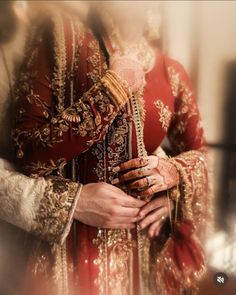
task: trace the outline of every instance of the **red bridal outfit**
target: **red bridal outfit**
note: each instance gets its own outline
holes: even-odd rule
[[[34,28],[29,41],[25,61],[21,69],[16,89],[17,102],[17,117],[14,136],[18,161],[26,173],[34,177],[58,174],[61,178],[52,180],[53,196],[49,193],[40,201],[38,213],[35,219],[37,226],[33,233],[36,237],[28,244],[29,254],[26,273],[22,281],[22,294],[56,294],[111,295],[184,294],[185,290],[194,290],[196,281],[204,269],[204,264],[202,251],[195,237],[204,220],[207,204],[207,173],[203,134],[197,105],[189,78],[181,65],[158,51],[154,67],[146,75],[146,85],[142,94],[130,97],[125,87],[116,74],[109,70],[99,43],[87,26],[70,17],[58,16]],[[82,184],[104,182],[110,183],[118,175],[110,169],[129,159],[152,154],[167,135],[171,144],[173,156],[170,160],[178,169],[181,179],[180,187],[174,189],[179,191],[178,207],[179,212],[174,231],[170,231],[167,223],[161,235],[150,240],[138,226],[135,230],[104,229],[87,226],[73,219],[73,211],[77,201],[64,192],[68,189],[66,178]]]

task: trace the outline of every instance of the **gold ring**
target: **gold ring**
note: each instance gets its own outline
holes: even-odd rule
[[[141,167],[140,169],[139,167],[139,174],[141,175],[145,174],[146,168],[145,167]]]

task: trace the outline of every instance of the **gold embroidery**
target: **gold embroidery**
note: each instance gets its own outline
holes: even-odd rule
[[[172,91],[173,96],[176,97],[178,96],[180,88],[180,74],[172,67],[168,67],[167,69],[170,80],[170,83]]]
[[[98,249],[98,258],[93,261],[94,264],[98,266],[98,272],[99,270],[98,276],[94,283],[98,286],[100,295],[108,295],[108,281],[109,283],[108,276],[108,261],[107,240],[107,233],[106,229],[98,229],[97,237],[93,240],[93,244],[97,245]]]
[[[118,91],[115,99],[109,89],[104,86],[102,81],[93,86],[88,92],[84,94],[83,98],[64,111],[61,116],[51,118],[52,129],[48,123],[39,128],[34,128],[28,131],[17,129],[14,130],[13,137],[18,148],[18,158],[22,158],[24,156],[23,145],[30,141],[34,141],[38,144],[40,144],[45,147],[51,147],[56,143],[60,143],[62,140],[63,133],[68,131],[70,127],[69,122],[75,123],[72,129],[74,134],[82,136],[82,137],[89,136],[90,140],[87,141],[88,146],[93,145],[99,138],[102,139],[103,134],[102,130],[107,130],[111,121],[116,115],[115,107],[111,102],[111,97],[114,102],[120,96]],[[41,100],[37,96],[37,102]],[[92,111],[96,108],[96,112]]]
[[[186,148],[186,144],[181,140],[181,135],[185,133],[189,124],[189,120],[193,117],[198,118],[198,123],[196,122],[197,126],[195,140],[200,140],[201,144],[203,144],[203,138],[202,133],[201,120],[199,120],[199,112],[196,104],[194,100],[194,94],[191,88],[187,84],[186,82],[182,80],[179,72],[175,68],[171,66],[172,67],[168,67],[168,72],[173,95],[176,99],[176,102],[178,105],[173,117],[173,127],[169,135],[169,138],[175,147],[178,152],[183,152]]]
[[[78,72],[80,56],[80,51],[83,45],[85,36],[85,29],[84,25],[80,22],[76,21],[78,20],[73,20],[73,21],[75,28],[75,41],[79,42],[78,43],[75,47],[75,52],[74,57],[73,68],[74,72],[72,75],[72,77],[76,77],[76,76]]]
[[[139,269],[139,273],[140,291],[142,295],[151,293],[149,289],[150,265],[150,258],[149,254],[150,246],[150,241],[146,234],[140,229],[139,225],[137,225],[137,241],[138,249]],[[143,157],[147,156],[147,154],[144,143],[143,138],[143,125],[141,119],[140,111],[137,102],[137,98],[136,98],[132,96],[131,99],[131,103],[133,110],[133,116],[134,120],[137,139],[138,151],[138,157]],[[142,96],[142,93],[138,94]]]
[[[60,295],[69,295],[68,280],[68,268],[66,254],[66,243],[62,244],[64,245],[57,245],[55,244],[52,249],[52,253],[54,257],[55,260],[53,270],[53,277],[55,284],[56,287],[55,294]]]
[[[181,154],[176,157],[170,159],[171,163],[175,165],[179,172],[181,177],[181,187],[180,191],[181,211],[179,215],[179,220],[191,220],[194,226],[195,231],[192,236],[196,247],[201,247],[197,236],[199,233],[199,225],[203,223],[204,225],[204,220],[208,214],[208,183],[206,157],[206,151],[203,147],[202,149],[189,151]],[[176,262],[168,255],[168,240],[167,242],[162,250],[160,256],[158,253],[157,258],[158,271],[156,274],[156,284],[157,292],[164,295],[176,293],[176,289],[172,289],[171,285],[169,286],[170,290],[168,292],[160,286],[165,285],[164,280],[166,270],[167,271],[173,273],[173,277],[178,281],[181,282],[179,292],[182,292],[187,289],[192,291],[193,294],[197,294],[197,290],[196,285],[198,280],[202,277],[206,270],[204,263],[200,266],[198,271],[193,272],[192,268],[186,267],[183,268],[182,273],[180,273],[176,266]],[[185,280],[182,280],[184,276]]]
[[[92,53],[87,59],[89,63],[90,63],[92,67],[92,71],[88,72],[87,74],[88,78],[90,78],[94,84],[98,82],[100,82],[99,81],[101,77],[101,59],[100,48],[98,43],[95,37],[91,36],[92,38],[92,42],[91,40],[88,46]]]
[[[130,268],[129,266],[132,262],[132,241],[128,230],[117,230],[108,230],[107,245],[108,243],[108,250],[110,250],[109,261],[109,287],[110,291],[109,294],[114,295],[124,295],[129,294],[131,280],[130,282],[131,277],[129,272]]]
[[[172,114],[171,113],[168,106],[164,104],[161,100],[158,100],[154,102],[154,104],[159,110],[159,120],[161,124],[163,129],[166,131],[167,131],[170,124]]]
[[[189,86],[181,79],[180,74],[174,67],[168,67],[168,72],[173,96],[176,98],[181,95],[181,102],[180,100],[181,106],[178,110],[177,115],[183,115],[183,114],[187,115],[188,119],[192,117],[194,115],[198,115],[196,104],[192,103],[193,101],[193,93]],[[192,107],[190,109],[189,105],[190,106]]]
[[[50,159],[50,163],[46,164],[39,161],[36,163],[33,162],[28,166],[25,168],[31,171],[31,175],[32,177],[47,176],[51,174],[56,171],[58,176],[63,176],[62,174],[64,166],[66,165],[66,160],[63,158],[56,160],[56,162]]]
[[[98,246],[99,253],[98,257],[93,263],[99,267],[99,275],[95,282],[95,283],[99,288],[99,294],[120,295],[126,295],[131,294],[130,291],[133,287],[132,282],[132,238],[129,230],[98,229],[97,238],[92,242]],[[106,157],[104,157],[107,152],[108,158],[108,166],[113,167],[129,159],[128,151],[129,125],[127,118],[126,110],[123,110],[121,114],[119,114],[111,126],[107,138],[107,140],[93,148],[93,154],[97,156],[98,162],[95,171],[100,181],[107,181],[106,170]],[[109,171],[109,183],[116,175],[111,171]]]
[[[99,250],[99,254],[98,258],[93,263],[99,267],[99,275],[95,282],[96,285],[99,286],[99,294],[120,295],[129,295],[130,286],[131,281],[130,280],[131,275],[130,270],[130,265],[132,262],[132,244],[131,237],[129,231],[125,230],[111,230],[99,229],[98,232],[97,238],[93,240],[93,243],[97,245]]]
[[[66,56],[66,48],[64,32],[64,26],[62,17],[60,15],[53,17],[54,27],[54,35],[55,43],[54,47],[55,65],[51,86],[53,93],[57,99],[57,103],[56,108],[58,113],[62,112],[64,110],[65,90],[66,69],[67,65]]]
[[[208,182],[206,162],[206,152],[204,148],[199,150],[189,151],[181,154],[169,160],[175,165],[179,172],[181,176],[182,184],[182,192],[183,196],[181,197],[183,201],[183,214],[184,218],[190,219],[194,220],[194,225],[200,225],[203,221],[206,216],[206,211],[204,214],[204,209],[206,210],[208,199]]]
[[[191,268],[184,266],[182,271],[180,272],[179,268],[176,266],[176,262],[170,257],[168,249],[168,241],[167,241],[161,251],[161,255],[157,255],[156,264],[159,265],[158,272],[155,277],[152,278],[155,283],[156,294],[165,295],[185,294],[186,291],[188,294],[197,295],[198,293],[198,289],[196,285],[206,271],[205,264],[199,270],[194,272]],[[165,280],[166,272],[171,272],[173,276],[180,284],[180,290],[177,291],[174,285],[169,284],[169,288],[167,291],[164,287],[166,284]],[[198,239],[192,234],[192,238],[196,244],[200,246]]]
[[[106,162],[105,158],[106,156],[106,142],[104,141],[101,143],[99,143],[92,147],[91,152],[97,159],[98,161],[96,167],[93,168],[93,172],[97,175],[99,183],[105,181],[106,177],[106,170],[105,166]]]
[[[108,230],[107,235],[107,239],[108,249],[110,252],[108,257],[109,261],[109,282],[110,292],[109,294],[113,295],[117,295],[130,294],[130,290],[134,289],[133,288],[132,281],[132,270],[129,268],[132,267],[132,254],[133,256],[132,238],[131,234],[129,230],[118,230]],[[108,138],[108,167],[114,167],[125,161],[129,159],[128,149],[129,143],[129,119],[127,115],[127,109],[123,109],[116,119],[113,123],[109,131]],[[109,177],[109,182],[111,182],[117,175],[110,170]]]
[[[77,199],[76,196],[78,192],[79,185],[68,180],[54,177],[50,179],[49,183],[45,191],[44,197],[40,201],[39,208],[37,213],[35,219],[37,226],[33,231],[34,234],[53,243],[59,241],[63,234],[66,226],[69,220],[71,211],[74,203]]]

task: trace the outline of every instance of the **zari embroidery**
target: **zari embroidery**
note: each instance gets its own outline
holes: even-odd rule
[[[172,91],[173,96],[176,97],[178,96],[180,87],[180,74],[172,67],[168,67],[168,73],[170,80],[170,84]]]
[[[184,218],[194,219],[194,223],[197,225],[201,224],[203,220],[206,216],[206,210],[208,199],[208,182],[206,162],[206,152],[203,149],[199,150],[186,152],[181,154],[176,157],[169,159],[175,165],[179,172],[181,176],[182,182],[182,188],[183,210]]]
[[[99,252],[98,258],[93,263],[99,267],[99,275],[95,282],[95,283],[99,288],[99,294],[120,295],[126,295],[131,294],[130,290],[134,287],[130,285],[132,281],[132,273],[131,269],[132,261],[132,238],[129,230],[98,229],[97,239],[94,239],[93,243],[97,245]],[[103,150],[103,144],[98,144],[93,150],[93,154],[98,156],[98,163],[95,170],[98,177],[99,177],[99,181],[104,180],[105,169],[101,162],[106,160],[103,156],[108,151],[108,166],[113,167],[124,161],[128,160],[129,156],[128,154],[129,134],[129,125],[126,112],[124,110],[123,114],[118,115],[115,121],[110,128],[107,138],[107,150]],[[110,170],[109,175],[109,182],[115,177],[114,173]],[[99,153],[100,150],[104,153]]]
[[[66,160],[63,158],[56,160],[56,162],[50,159],[50,163],[46,165],[45,163],[42,163],[39,161],[36,163],[33,162],[28,166],[25,168],[30,170],[28,171],[31,171],[31,176],[37,177],[42,176],[47,176],[51,174],[56,171],[58,176],[63,176],[62,174],[64,166],[66,165]]]
[[[87,73],[87,76],[94,82],[92,83],[96,83],[100,80],[101,76],[101,60],[99,44],[95,38],[93,38],[91,42],[90,42],[88,46],[92,53],[87,59],[91,66],[92,66],[92,70],[91,71]]]
[[[102,143],[99,143],[94,146],[96,147],[92,147],[91,152],[97,159],[97,164],[93,169],[93,171],[96,175],[100,183],[101,182],[105,181],[105,171],[106,169],[104,163],[106,163],[105,155],[106,153],[106,144],[104,140]]]
[[[178,111],[177,115],[187,115],[187,119],[189,119],[193,116],[198,114],[197,108],[196,104],[193,104],[193,92],[187,84],[182,80],[179,72],[173,67],[168,67],[168,73],[172,90],[172,95],[176,98],[181,95],[181,106]]]
[[[167,105],[163,105],[165,104],[160,100],[158,100],[154,102],[154,104],[159,110],[159,120],[163,129],[166,131],[167,131],[170,124],[172,114]]]
[[[179,153],[186,150],[186,143],[182,140],[182,136],[186,131],[188,127],[190,120],[194,117],[198,118],[198,122],[196,128],[195,141],[200,141],[201,144],[203,144],[202,128],[201,123],[199,119],[199,112],[196,104],[194,101],[194,94],[192,90],[188,85],[181,77],[180,73],[171,65],[168,69],[168,73],[173,95],[176,99],[176,103],[178,106],[173,117],[173,121],[178,123],[173,125],[173,127],[169,134],[169,138]]]
[[[150,275],[150,269],[149,271],[150,261],[149,251],[150,249],[150,241],[146,234],[145,233],[141,231],[141,230],[138,224],[137,227],[137,240],[138,248],[139,270],[139,275],[140,289],[141,295],[145,295],[150,293],[149,286],[148,288],[148,283]],[[144,143],[143,138],[143,124],[142,124],[140,111],[137,103],[137,99],[134,97],[131,98],[131,103],[133,110],[133,115],[135,126],[137,141],[138,153],[138,157],[143,157],[147,156],[147,154]],[[138,95],[142,95],[141,93]]]
[[[111,295],[117,295],[130,294],[130,290],[133,288],[132,283],[132,271],[130,271],[130,265],[132,265],[132,238],[131,234],[129,230],[108,230],[107,234],[108,236],[107,242],[110,253],[109,258],[109,286]],[[108,167],[114,167],[125,161],[129,159],[128,149],[129,143],[129,123],[130,119],[127,114],[127,110],[123,109],[114,122],[111,127],[108,134]],[[109,174],[109,183],[117,176],[111,170]]]
[[[58,242],[58,238],[60,238],[65,230],[65,226],[67,223],[70,216],[71,209],[75,201],[76,197],[75,197],[78,192],[78,184],[69,181],[65,179],[59,178],[53,178],[49,183],[45,191],[44,197],[40,201],[39,208],[37,213],[35,219],[37,226],[34,230],[34,232],[37,236],[42,237],[47,240],[51,242]]]
[[[53,279],[56,284],[56,294],[59,295],[69,295],[68,282],[68,275],[67,270],[68,268],[66,254],[66,243],[62,244],[64,245],[54,245],[52,249],[52,252],[55,258],[55,264],[53,269],[54,273]]]
[[[55,65],[51,86],[53,93],[57,99],[57,103],[56,108],[58,113],[62,112],[64,109],[65,88],[66,70],[67,66],[66,53],[66,48],[64,32],[64,27],[62,18],[59,16],[58,16],[53,19],[54,23],[54,31],[55,43],[54,47]]]

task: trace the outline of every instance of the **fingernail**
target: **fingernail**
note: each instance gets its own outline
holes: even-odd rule
[[[119,178],[116,178],[112,180],[111,183],[111,184],[115,184],[119,183]]]
[[[111,170],[114,172],[119,172],[120,171],[120,167],[118,166],[115,167]]]

